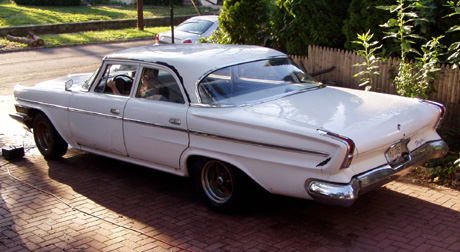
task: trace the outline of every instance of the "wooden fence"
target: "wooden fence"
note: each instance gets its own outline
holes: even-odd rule
[[[357,73],[365,69],[353,65],[363,62],[364,58],[350,51],[314,46],[308,46],[308,57],[304,56],[291,56],[296,63],[302,63],[309,73],[315,73],[332,67],[336,67],[332,71],[316,76],[314,78],[326,84],[349,88],[360,89],[364,89],[364,87],[360,87],[360,77],[352,77]],[[430,100],[443,103],[447,110],[444,120],[444,125],[449,126],[460,127],[460,74],[459,69],[452,69],[450,65],[439,65],[444,70],[439,74],[435,84],[436,92],[430,96]],[[396,94],[396,90],[390,80],[390,67],[399,65],[399,60],[391,57],[388,61],[378,63],[379,71],[383,76],[376,76],[373,78],[375,91],[391,94]]]

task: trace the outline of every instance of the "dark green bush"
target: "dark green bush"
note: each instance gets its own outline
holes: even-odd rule
[[[358,40],[357,39],[357,34],[361,34],[366,33],[370,28],[372,34],[374,34],[373,39],[382,43],[386,49],[388,46],[395,47],[394,43],[390,41],[383,41],[385,29],[379,26],[380,25],[385,23],[393,16],[386,11],[375,8],[377,6],[395,4],[395,0],[352,0],[348,9],[348,19],[345,20],[343,28],[343,32],[346,38],[345,49],[350,50],[356,50],[359,46],[351,42]]]
[[[350,50],[357,50],[356,45],[351,42],[357,40],[357,33],[361,34],[366,32],[370,29],[374,35],[373,39],[381,42],[386,50],[387,55],[399,56],[399,46],[391,39],[384,40],[386,29],[378,26],[385,23],[391,18],[395,18],[395,14],[392,14],[388,11],[377,9],[376,6],[386,6],[396,4],[395,0],[352,0],[348,12],[348,18],[344,23],[343,32],[346,37],[345,49]],[[426,22],[414,22],[413,33],[425,38],[416,42],[415,48],[419,48],[433,37],[438,37],[444,34],[445,36],[441,41],[442,44],[448,45],[456,41],[460,41],[460,34],[450,33],[445,33],[457,20],[453,17],[445,17],[452,12],[445,4],[445,0],[421,0],[422,7],[415,10],[420,18],[426,19]]]
[[[219,18],[219,25],[222,32],[227,34],[228,41],[227,42],[235,44],[241,44],[264,45],[269,37],[269,25],[270,15],[269,2],[273,0],[225,0]]]
[[[308,45],[315,45],[339,48],[344,48],[344,44],[346,39],[342,31],[343,23],[347,16],[347,11],[351,0],[277,0],[272,17],[273,23],[273,46],[290,54],[306,55]]]
[[[16,4],[21,5],[44,6],[77,6],[81,4],[81,0],[14,0]]]

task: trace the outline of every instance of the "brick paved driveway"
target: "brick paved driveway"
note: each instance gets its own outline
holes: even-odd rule
[[[201,202],[188,179],[178,177],[117,161],[74,150],[70,150],[64,158],[56,161],[45,161],[33,147],[26,154],[25,158],[9,162],[0,156],[0,251],[182,251],[186,249],[192,251],[456,251],[460,251],[460,192],[445,188],[431,188],[399,181],[395,181],[364,196],[351,208],[341,208],[322,205],[312,202],[268,195],[261,195],[246,213],[231,215],[223,215],[208,210]],[[0,128],[0,146],[6,145],[15,135]],[[44,190],[39,191],[19,182],[8,174],[7,167],[14,177]],[[50,192],[61,198],[66,204],[45,192]],[[0,122],[5,123],[4,117],[0,117]]]

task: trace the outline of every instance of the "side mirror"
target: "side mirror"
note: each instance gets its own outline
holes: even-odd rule
[[[70,91],[70,87],[71,88],[73,84],[73,80],[71,79],[65,82],[65,89],[66,91]]]

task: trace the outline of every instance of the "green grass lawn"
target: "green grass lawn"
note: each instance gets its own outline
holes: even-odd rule
[[[77,6],[65,7],[43,6],[20,6],[10,2],[10,0],[0,0],[0,27],[60,23],[105,20],[128,19],[137,19],[137,7],[133,5],[130,6],[122,5]],[[65,34],[48,35],[38,34],[45,42],[45,47],[69,46],[103,42],[124,41],[136,39],[153,39],[157,33],[167,31],[171,27],[145,27],[144,31],[133,28],[113,30],[81,32]],[[144,18],[170,16],[170,11],[169,7],[144,5]],[[27,45],[15,42],[11,42],[4,37],[0,37],[0,48],[7,49],[18,49],[28,47]],[[197,13],[194,7],[186,6],[174,6],[174,15],[191,15]],[[209,8],[199,8],[203,15],[207,13],[212,14],[216,11]]]
[[[50,47],[69,46],[89,44],[104,42],[126,41],[136,39],[151,39],[153,45],[155,35],[158,33],[170,30],[169,26],[165,27],[146,27],[143,32],[135,28],[119,29],[115,30],[93,31],[80,32],[63,34],[49,35],[42,35],[41,38],[45,41],[44,47]],[[0,37],[0,45],[4,45],[6,49],[19,49],[28,47],[29,45],[10,41],[5,38]]]
[[[122,5],[118,6],[114,5],[107,6],[103,5],[95,6],[71,6],[65,7],[43,6],[22,6],[12,3],[8,0],[0,0],[0,27],[43,24],[77,22],[103,20],[126,19],[137,19],[137,7],[133,5]],[[162,17],[171,15],[169,7],[144,5],[144,18]],[[197,14],[195,8],[188,6],[174,6],[174,15],[188,15]],[[200,8],[200,12],[212,14],[216,11],[206,8]]]

